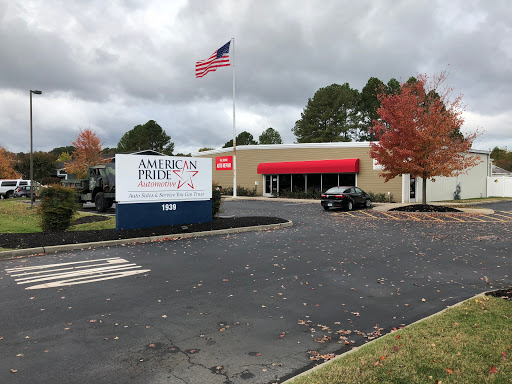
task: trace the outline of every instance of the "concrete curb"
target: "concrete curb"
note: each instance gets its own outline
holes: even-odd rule
[[[321,368],[323,368],[335,361],[343,357],[353,353],[383,338],[392,333],[392,332],[387,334],[373,340],[358,347],[354,347],[354,348],[348,351],[336,356],[331,360],[325,362],[316,366],[293,377],[281,383],[283,384],[292,384],[294,380],[300,377],[305,376]],[[420,323],[428,319],[441,314],[445,312],[450,309],[457,307],[470,300],[476,299],[483,296],[489,292],[493,292],[494,290],[486,291],[479,294],[470,298],[466,299],[455,304],[447,307],[442,310],[428,316],[412,323],[401,329],[404,329],[416,324]]]
[[[218,230],[165,235],[135,238],[104,241],[86,243],[70,244],[42,247],[3,251],[0,252],[0,260],[3,260],[33,255],[37,255],[67,251],[79,250],[89,248],[105,247],[125,244],[140,243],[163,241],[187,238],[221,235],[236,233],[273,229],[284,228],[293,226],[293,221],[289,221],[282,223],[254,226],[233,228]]]
[[[487,215],[490,214],[494,214],[494,210],[485,208],[462,208],[458,206],[455,208],[463,212],[445,212],[448,214],[462,214],[466,213]],[[373,207],[374,211],[382,212],[386,212],[391,209],[409,205],[412,204],[404,204],[395,203],[391,204],[383,204]],[[402,212],[400,213],[413,214],[446,214],[442,212]],[[443,205],[441,204],[431,204],[434,205]],[[450,206],[448,203],[444,206]]]

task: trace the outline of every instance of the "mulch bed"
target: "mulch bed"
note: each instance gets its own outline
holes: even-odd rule
[[[512,287],[508,289],[499,290],[491,292],[486,293],[487,296],[491,296],[504,299],[512,302]]]
[[[210,223],[199,223],[183,225],[163,226],[148,228],[134,229],[119,231],[112,229],[81,231],[47,232],[29,233],[0,233],[0,248],[18,249],[31,248],[46,246],[83,243],[112,240],[175,234],[206,231],[271,224],[277,224],[287,222],[285,219],[274,217],[266,217],[253,216],[249,217],[216,218]],[[98,216],[77,219],[73,224],[88,222],[105,220],[105,216]]]
[[[459,210],[454,208],[443,206],[423,204],[413,204],[415,205],[410,205],[394,208],[388,211],[411,212],[436,212],[445,213],[462,212]]]

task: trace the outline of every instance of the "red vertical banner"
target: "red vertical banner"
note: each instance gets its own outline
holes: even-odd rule
[[[222,157],[216,157],[216,169],[217,171],[224,170],[233,170],[233,156],[224,156]]]

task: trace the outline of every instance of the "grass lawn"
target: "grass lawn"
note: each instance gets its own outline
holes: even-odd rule
[[[292,380],[292,384],[306,384],[404,383],[446,384],[451,383],[512,383],[512,302],[492,297],[480,296],[466,301],[439,314],[389,334],[371,343],[327,363],[313,371]]]
[[[6,199],[0,201],[0,232],[5,233],[22,233],[41,232],[39,217],[37,207],[31,208],[29,199]],[[106,221],[82,224],[72,226],[67,230],[74,231],[86,230],[105,229],[115,229],[115,216]],[[84,216],[89,216],[93,214],[81,212],[77,212],[73,219],[77,219]]]

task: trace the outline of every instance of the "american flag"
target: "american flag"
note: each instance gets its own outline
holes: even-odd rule
[[[199,61],[196,62],[196,79],[205,76],[209,72],[216,71],[217,68],[220,67],[230,66],[229,57],[229,50],[231,41],[230,41],[224,45],[213,53],[208,59]]]

